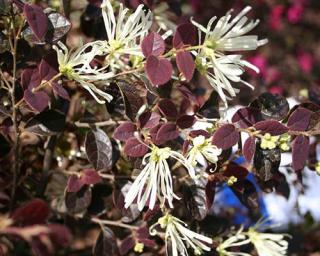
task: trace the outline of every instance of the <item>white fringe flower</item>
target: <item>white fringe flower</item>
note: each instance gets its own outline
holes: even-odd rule
[[[216,249],[220,256],[251,256],[250,254],[241,252],[237,252],[227,251],[229,250],[233,247],[237,247],[250,243],[250,241],[245,234],[242,233],[243,229],[243,227],[239,229],[236,234],[233,235],[221,243],[220,244]]]
[[[232,87],[230,81],[235,82],[240,82],[252,88],[252,85],[242,80],[241,77],[245,71],[244,69],[248,68],[252,69],[258,73],[260,71],[257,67],[242,59],[242,55],[237,54],[227,55],[223,52],[229,52],[249,50],[254,50],[267,43],[267,39],[259,40],[256,35],[244,35],[254,29],[258,25],[259,20],[248,22],[248,18],[245,16],[251,9],[251,7],[246,7],[235,17],[231,20],[231,14],[232,10],[218,20],[214,29],[212,26],[217,17],[213,17],[205,27],[192,20],[192,23],[198,28],[200,45],[202,42],[201,35],[202,31],[205,35],[203,46],[199,51],[194,51],[193,53],[196,57],[196,63],[199,70],[208,80],[211,85],[219,94],[227,107],[227,101],[230,97],[235,97],[239,90]],[[225,90],[229,95],[225,95]]]
[[[218,156],[222,153],[222,149],[217,148],[216,146],[212,144],[210,139],[206,139],[203,135],[199,135],[192,140],[192,147],[188,153],[187,156],[188,161],[189,161],[192,166],[196,166],[198,162],[202,162],[203,158],[213,164],[218,162]]]
[[[288,242],[284,238],[289,235],[284,234],[262,233],[258,232],[255,228],[250,228],[248,232],[247,232],[251,243],[254,245],[257,252],[259,256],[282,256],[287,255],[288,246]]]
[[[101,104],[105,104],[105,100],[110,101],[112,100],[112,96],[104,92],[96,87],[93,83],[109,79],[113,77],[113,72],[104,72],[104,69],[96,69],[91,67],[90,64],[91,62],[97,54],[97,48],[92,44],[86,44],[78,48],[77,50],[69,52],[68,48],[61,42],[58,42],[58,47],[54,44],[53,48],[57,53],[57,57],[59,65],[59,70],[61,74],[65,76],[69,79],[77,82],[92,95],[97,102]]]
[[[120,3],[117,18],[115,16],[115,11],[109,0],[103,0],[101,5],[105,28],[107,33],[107,41],[96,41],[97,46],[98,45],[102,55],[107,55],[106,60],[110,63],[106,63],[113,68],[119,66],[119,67],[124,66],[119,57],[126,54],[131,55],[143,56],[140,46],[141,40],[147,35],[152,23],[152,12],[143,10],[143,5],[139,5],[136,9],[135,12],[129,15],[130,10],[128,8],[124,8],[122,3]]]
[[[192,231],[187,228],[187,224],[179,219],[167,213],[166,215],[158,219],[158,222],[150,227],[150,235],[156,235],[157,233],[155,227],[159,225],[163,229],[165,229],[165,235],[166,249],[167,255],[178,256],[178,255],[187,256],[188,254],[187,248],[192,248],[194,251],[194,255],[201,255],[205,251],[211,251],[211,248],[209,246],[214,241],[210,238]]]
[[[125,207],[127,208],[136,200],[140,211],[143,209],[148,201],[149,209],[153,209],[158,198],[163,206],[167,202],[172,209],[173,207],[173,198],[180,199],[175,194],[173,190],[173,182],[169,165],[167,161],[169,157],[173,158],[186,167],[191,177],[195,177],[195,172],[193,168],[183,156],[179,153],[170,149],[169,147],[159,148],[153,145],[152,151],[144,156],[143,161],[144,167],[130,188],[125,198]]]

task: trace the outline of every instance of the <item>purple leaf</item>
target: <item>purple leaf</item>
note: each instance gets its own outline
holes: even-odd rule
[[[308,158],[309,150],[309,137],[304,136],[302,135],[298,135],[293,142],[292,149],[292,166],[295,171],[301,170],[303,169]]]
[[[161,117],[158,113],[154,112],[145,112],[139,116],[139,124],[140,128],[144,128],[149,129],[154,127],[159,124]]]
[[[196,121],[196,118],[192,115],[183,115],[178,118],[176,124],[180,127],[178,128],[185,129],[192,127]]]
[[[66,100],[70,100],[70,98],[69,94],[65,88],[59,84],[54,82],[51,85],[54,93],[62,98]]]
[[[194,73],[195,67],[194,59],[193,58],[190,52],[184,51],[179,51],[176,57],[176,61],[179,71],[183,74],[187,81],[190,81],[192,78]]]
[[[27,68],[22,72],[21,77],[21,85],[23,89],[23,90],[30,89],[31,89],[37,86],[41,83],[41,81],[39,73],[38,68]]]
[[[42,8],[36,5],[32,5],[26,4],[24,6],[24,14],[28,23],[35,35],[39,40],[42,40],[45,36],[47,32],[48,26],[48,19]]]
[[[162,99],[158,104],[157,106],[159,110],[166,118],[171,119],[176,119],[178,115],[178,112],[176,107],[174,103],[169,99]]]
[[[188,45],[192,46],[196,44],[197,34],[195,26],[190,23],[186,23],[178,26],[174,35],[173,40],[173,44],[174,48],[178,49]]]
[[[85,141],[85,148],[88,159],[97,171],[98,170],[109,170],[112,166],[112,144],[108,136],[103,130],[99,129],[94,129],[87,133]]]
[[[38,112],[41,112],[48,106],[49,102],[49,96],[43,91],[39,91],[34,93],[29,89],[28,89],[24,91],[24,99],[27,104],[34,110]]]
[[[146,36],[143,40],[141,44],[142,51],[144,55],[146,58],[152,55],[157,56],[158,56],[162,55],[165,51],[165,43],[162,37],[158,33],[152,32]]]
[[[56,54],[55,53],[53,57],[52,54],[51,54],[42,59],[39,65],[39,71],[41,80],[45,80],[48,81],[56,75],[58,74],[58,66]]]
[[[125,141],[133,137],[134,137],[134,133],[136,130],[136,126],[131,122],[127,122],[120,124],[115,130],[113,136],[114,138],[119,140],[121,141]]]
[[[291,129],[289,130],[298,131],[304,131],[308,128],[312,114],[313,113],[309,110],[305,108],[301,107],[299,107],[291,114],[288,120],[287,126]]]
[[[145,67],[146,72],[149,79],[153,85],[162,85],[168,82],[171,78],[172,72],[173,70],[171,62],[168,60],[163,58],[159,58],[155,56],[152,55],[148,57],[146,62]]]
[[[264,120],[266,121],[261,121],[255,124],[254,127],[257,130],[261,131],[262,134],[270,133],[273,137],[274,136],[280,135],[285,133],[288,132],[289,129],[284,125],[278,121],[274,120]]]
[[[120,255],[128,255],[129,251],[134,247],[136,243],[133,237],[132,236],[128,236],[128,237],[121,241],[119,249]]]
[[[40,224],[45,222],[49,216],[50,210],[46,202],[40,199],[33,199],[25,204],[14,211],[10,217],[14,221],[16,225],[20,225],[24,226],[29,225]]]
[[[256,146],[255,143],[255,138],[253,137],[248,137],[243,146],[242,152],[247,162],[251,162],[252,159],[255,153]]]
[[[260,110],[256,108],[250,107],[246,107],[240,109],[234,114],[232,118],[232,122],[242,128],[245,128],[253,126],[256,123],[262,120],[262,116]]]
[[[179,135],[179,132],[176,125],[171,123],[166,123],[161,126],[158,131],[156,137],[157,144],[161,144],[167,141],[176,139]]]
[[[124,150],[125,154],[131,157],[141,157],[145,155],[148,151],[149,149],[146,145],[141,143],[137,138],[129,138],[131,139],[127,140],[125,146],[124,145]]]
[[[238,165],[232,162],[226,166],[226,167],[223,174],[227,177],[229,177],[233,176],[237,178],[239,180],[237,181],[244,180],[245,180],[249,172],[245,167]]]
[[[68,180],[67,185],[67,192],[76,192],[80,191],[80,190],[83,186],[84,185],[81,179],[76,175],[71,175]]]
[[[84,184],[89,185],[93,185],[102,182],[102,178],[101,177],[96,170],[92,169],[85,169],[81,174],[81,182]]]
[[[227,124],[217,129],[213,136],[212,140],[212,144],[216,145],[217,147],[222,149],[224,150],[229,148],[236,144],[238,142],[240,135],[239,137],[239,133],[233,124]]]

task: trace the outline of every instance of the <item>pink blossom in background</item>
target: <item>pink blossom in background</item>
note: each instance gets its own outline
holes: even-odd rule
[[[295,24],[301,21],[304,12],[304,8],[302,4],[294,4],[288,9],[287,14],[287,19],[290,23]]]
[[[280,71],[273,67],[268,67],[266,71],[266,73],[264,77],[265,82],[266,84],[270,84],[280,79],[281,78],[281,74]]]
[[[260,72],[259,74],[258,74],[252,70],[248,70],[248,73],[253,76],[265,76],[266,72],[267,65],[267,61],[265,57],[263,55],[259,54],[253,56],[248,59],[248,61],[254,65],[259,68]]]
[[[301,70],[305,73],[310,73],[312,70],[313,65],[314,61],[313,56],[309,53],[302,50],[300,50],[297,56],[297,59]]]
[[[285,9],[283,5],[277,5],[272,8],[268,18],[268,22],[271,29],[274,30],[278,31],[282,29],[283,26],[282,21],[282,14],[283,14]]]
[[[270,86],[272,87],[268,88],[268,92],[272,93],[273,94],[283,95],[284,91],[283,87],[276,85],[274,86]]]

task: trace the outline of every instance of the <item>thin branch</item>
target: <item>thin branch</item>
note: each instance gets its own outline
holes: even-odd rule
[[[111,120],[107,120],[105,121],[92,123],[88,123],[80,122],[79,121],[75,122],[75,124],[77,127],[84,128],[89,128],[93,126],[99,127],[110,126],[108,125],[113,125],[118,124],[115,121]]]
[[[13,148],[14,156],[12,168],[13,176],[13,184],[11,194],[10,209],[12,209],[14,204],[18,178],[20,171],[20,162],[19,164],[20,159],[19,154],[20,156],[20,133],[19,126],[17,118],[17,108],[15,107],[16,103],[15,95],[16,93],[15,89],[16,85],[16,81],[17,77],[16,78],[17,64],[17,56],[18,39],[22,29],[24,22],[21,22],[17,33],[16,29],[15,31],[15,26],[14,22],[15,18],[12,12],[12,30],[13,36],[10,32],[9,41],[14,41],[10,44],[11,48],[11,52],[13,60],[12,83],[10,90],[11,97],[12,111],[12,117],[14,132],[14,144]]]
[[[110,225],[112,226],[119,227],[127,229],[134,230],[134,231],[139,229],[139,227],[131,225],[125,224],[119,221],[104,220],[97,218],[91,218],[91,221],[100,225]]]

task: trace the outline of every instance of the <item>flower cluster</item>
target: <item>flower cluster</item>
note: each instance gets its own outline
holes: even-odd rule
[[[241,228],[233,235],[221,243],[216,249],[220,256],[249,256],[252,254],[241,252],[237,252],[229,251],[233,248],[237,248],[244,245],[251,243],[255,248],[259,256],[271,256],[269,255],[278,256],[282,256],[287,255],[288,246],[288,242],[284,239],[289,236],[286,234],[277,234],[258,232],[258,226],[250,227],[247,232],[243,231],[243,228]]]
[[[262,137],[261,142],[261,148],[264,149],[275,149],[278,145],[280,149],[284,151],[288,151],[290,148],[290,144],[289,144],[291,140],[291,136],[287,134],[284,134],[280,136],[272,136],[268,133],[267,133]]]
[[[156,235],[157,233],[155,227],[159,225],[163,229],[165,230],[165,235],[166,247],[167,255],[177,256],[180,255],[184,256],[188,255],[187,248],[192,248],[194,252],[194,255],[201,255],[205,251],[209,251],[211,250],[210,246],[213,242],[211,238],[205,236],[192,231],[188,229],[186,223],[171,215],[166,213],[163,217],[159,218],[157,223],[150,227],[150,235]],[[172,246],[169,248],[169,244]]]
[[[218,162],[218,157],[222,152],[222,150],[212,144],[210,139],[206,139],[203,135],[199,135],[192,140],[192,145],[187,155],[187,158],[191,165],[196,167],[197,163],[199,163],[204,162],[201,160],[205,159],[209,162],[214,164]]]
[[[153,209],[155,205],[157,198],[160,200],[162,207],[167,202],[172,209],[173,207],[173,198],[179,199],[179,197],[175,195],[173,187],[173,182],[170,168],[167,159],[172,158],[187,168],[190,176],[194,178],[195,176],[195,171],[184,156],[168,147],[160,148],[154,145],[149,153],[144,156],[143,161],[144,167],[140,173],[136,178],[125,198],[125,207],[127,208],[136,200],[140,211],[143,209],[147,202],[148,202],[149,209]]]
[[[252,88],[253,86],[241,79],[245,68],[249,68],[258,73],[259,69],[247,61],[242,59],[242,55],[236,54],[227,54],[224,52],[236,52],[248,50],[254,50],[267,43],[267,39],[258,40],[258,37],[254,35],[244,35],[252,30],[258,25],[259,21],[251,21],[247,23],[248,19],[245,15],[251,10],[251,7],[246,7],[236,16],[232,20],[231,11],[217,21],[214,28],[213,24],[218,17],[213,17],[208,23],[206,27],[192,20],[192,23],[199,29],[199,44],[203,42],[203,47],[193,53],[196,57],[196,62],[198,70],[206,77],[211,85],[219,94],[219,95],[227,107],[227,100],[231,97],[235,97],[239,90],[233,87],[230,82],[240,82]],[[203,32],[205,35],[204,39],[200,36]],[[226,95],[225,90],[228,94]]]

